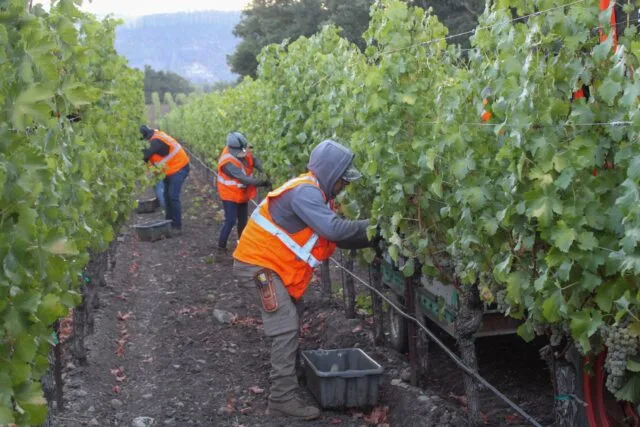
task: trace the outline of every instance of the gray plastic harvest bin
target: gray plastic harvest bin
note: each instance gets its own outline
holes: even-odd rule
[[[362,350],[357,348],[349,349],[323,350],[302,351],[302,356],[305,363],[305,371],[307,386],[323,408],[335,408],[373,406],[377,404],[383,368]]]
[[[149,213],[154,213],[159,206],[160,206],[157,197],[146,199],[138,199],[138,205],[136,209],[136,213],[142,214]]]
[[[141,241],[155,241],[160,239],[163,237],[169,237],[171,220],[155,220],[157,221],[152,221],[141,224],[135,224],[134,227]]]

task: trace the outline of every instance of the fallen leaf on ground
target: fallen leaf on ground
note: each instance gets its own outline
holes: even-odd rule
[[[363,329],[362,325],[357,325],[352,331],[352,333],[357,333],[362,331]]]
[[[124,372],[124,368],[122,367],[118,367],[120,368],[112,369],[111,368],[110,373],[115,376],[116,381],[121,382],[125,380],[126,378],[126,376]]]
[[[248,389],[251,393],[258,395],[256,394],[260,394],[264,393],[265,390],[264,389],[257,386],[253,386]]]
[[[369,415],[364,417],[364,420],[368,423],[377,426],[381,424],[387,423],[387,417],[388,407],[375,407]]]
[[[128,273],[135,273],[137,271],[138,267],[138,266],[137,262],[135,262],[131,264],[128,271],[130,272]]]
[[[232,394],[230,394],[227,399],[227,403],[226,410],[228,414],[232,414],[235,411],[234,406],[236,401]]]
[[[449,398],[450,398],[456,401],[463,406],[468,406],[468,402],[466,396],[461,396],[450,393]]]
[[[333,418],[329,420],[329,423],[332,424],[341,424],[342,422],[343,421],[337,418]]]
[[[125,353],[125,348],[122,346],[120,346],[116,348],[115,353],[117,356],[121,358],[124,357]]]
[[[133,313],[131,312],[129,312],[125,314],[122,314],[119,310],[117,315],[118,319],[118,320],[123,321],[128,320]]]
[[[115,394],[119,394],[121,390],[120,386],[116,385],[115,384],[112,388],[112,390]]]

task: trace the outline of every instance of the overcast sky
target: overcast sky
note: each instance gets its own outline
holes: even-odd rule
[[[111,13],[120,16],[137,16],[164,13],[195,11],[196,10],[241,10],[250,1],[248,0],[156,0],[94,0],[90,2],[88,0],[84,0],[82,8],[84,10],[99,15],[105,15]],[[50,0],[41,0],[37,2],[48,4]]]

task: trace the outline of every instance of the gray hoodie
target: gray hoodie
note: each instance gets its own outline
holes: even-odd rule
[[[365,232],[370,221],[366,220],[353,221],[340,218],[325,202],[322,192],[327,195],[327,199],[334,199],[336,195],[332,194],[333,186],[343,175],[353,161],[354,155],[350,150],[331,140],[326,140],[321,143],[312,151],[307,168],[317,177],[322,191],[311,184],[301,184],[270,202],[270,214],[275,223],[291,234],[299,231],[308,226],[321,236],[332,242],[336,242],[339,247],[347,249],[357,249],[369,246],[369,241]]]

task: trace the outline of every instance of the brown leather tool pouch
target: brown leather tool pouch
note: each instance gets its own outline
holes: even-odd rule
[[[273,282],[273,274],[270,270],[262,269],[254,277],[254,279],[259,293],[263,308],[266,312],[271,313],[277,311],[279,306]]]

